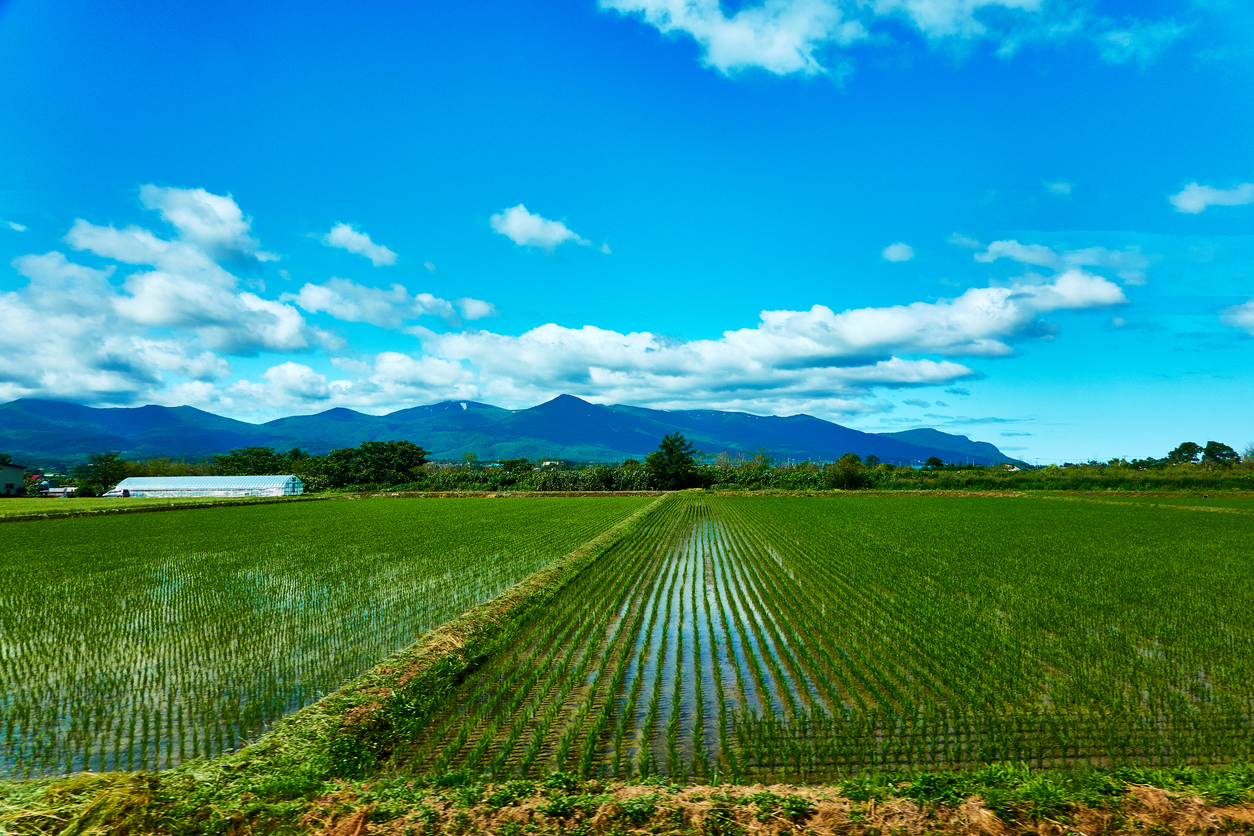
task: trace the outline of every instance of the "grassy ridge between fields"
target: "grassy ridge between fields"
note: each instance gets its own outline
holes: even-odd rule
[[[470,610],[426,635],[337,691],[285,719],[250,746],[208,761],[195,761],[165,772],[77,776],[73,778],[0,784],[0,833],[165,833],[188,834],[232,832],[247,821],[268,820],[275,824],[289,819],[303,807],[300,801],[274,804],[270,802],[301,798],[323,787],[328,778],[364,776],[405,735],[422,723],[428,713],[464,676],[490,657],[511,624],[533,617],[568,582],[620,540],[632,533],[663,503],[676,500],[663,496],[497,597]]]

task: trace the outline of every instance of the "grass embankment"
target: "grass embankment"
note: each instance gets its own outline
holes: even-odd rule
[[[333,498],[329,493],[308,495],[280,497],[216,497],[148,498],[121,497],[117,498],[6,498],[0,501],[0,522],[54,519],[82,516],[92,516],[199,508],[309,501]]]
[[[324,834],[328,836],[467,836],[473,834],[580,836],[674,835],[679,836],[844,836],[951,834],[987,836],[1112,836],[1116,834],[1227,834],[1254,832],[1254,807],[1250,803],[1251,769],[1101,770],[1043,774],[1020,767],[998,765],[967,773],[876,774],[829,786],[688,786],[657,780],[635,784],[583,781],[561,772],[541,780],[474,784],[455,772],[430,780],[314,780],[306,772],[285,776],[240,762],[233,771],[204,775],[189,794],[185,773],[84,775],[68,780],[0,785],[0,833],[138,836],[142,834]]]
[[[457,683],[491,656],[511,634],[511,626],[537,616],[565,584],[637,527],[667,498],[661,497],[490,601],[473,608],[427,634],[344,687],[276,724],[274,729],[249,746],[208,761],[194,761],[161,773],[118,773],[0,784],[0,833],[141,833],[198,834],[239,832],[300,831],[299,819],[310,807],[310,799],[329,790],[328,780],[365,775],[417,726]]]

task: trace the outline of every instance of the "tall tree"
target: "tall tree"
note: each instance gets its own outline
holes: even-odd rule
[[[1173,464],[1192,463],[1197,461],[1199,457],[1203,452],[1203,448],[1199,445],[1193,442],[1184,442],[1169,453],[1167,459],[1168,463]]]
[[[658,449],[647,456],[645,464],[655,484],[664,489],[671,490],[697,486],[696,456],[698,451],[679,432],[664,436]]]
[[[1213,441],[1208,441],[1202,453],[1202,462],[1208,466],[1225,468],[1234,466],[1240,460],[1240,456],[1231,446]]]
[[[274,448],[266,446],[252,446],[230,450],[229,454],[214,456],[215,469],[219,475],[228,476],[280,475],[292,472],[289,458],[278,453]]]
[[[128,462],[122,458],[120,452],[103,452],[89,455],[87,463],[76,468],[71,472],[80,489],[79,494],[98,495],[110,489],[127,476]]]

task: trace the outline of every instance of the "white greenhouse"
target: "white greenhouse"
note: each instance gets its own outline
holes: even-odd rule
[[[104,495],[108,497],[130,496],[135,497],[244,497],[253,496],[270,497],[299,495],[303,493],[303,484],[299,478],[293,475],[265,476],[179,477],[128,477]]]

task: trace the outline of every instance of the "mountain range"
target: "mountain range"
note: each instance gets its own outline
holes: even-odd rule
[[[619,405],[596,405],[568,394],[533,407],[514,411],[472,401],[448,401],[375,416],[341,408],[254,424],[224,417],[191,407],[146,406],[130,408],[96,408],[64,401],[21,399],[0,405],[0,451],[9,452],[15,462],[49,466],[75,464],[90,454],[111,449],[131,459],[166,457],[196,460],[245,446],[268,446],[284,451],[296,446],[314,455],[365,441],[410,440],[430,451],[434,459],[456,459],[472,451],[483,461],[523,457],[609,462],[647,456],[666,434],[679,432],[706,453],[753,454],[763,449],[778,460],[833,460],[848,451],[898,464],[921,463],[933,455],[947,462],[996,463],[1013,461],[992,444],[924,428],[888,433],[865,433],[807,415],[781,417],[712,410],[659,410]]]

